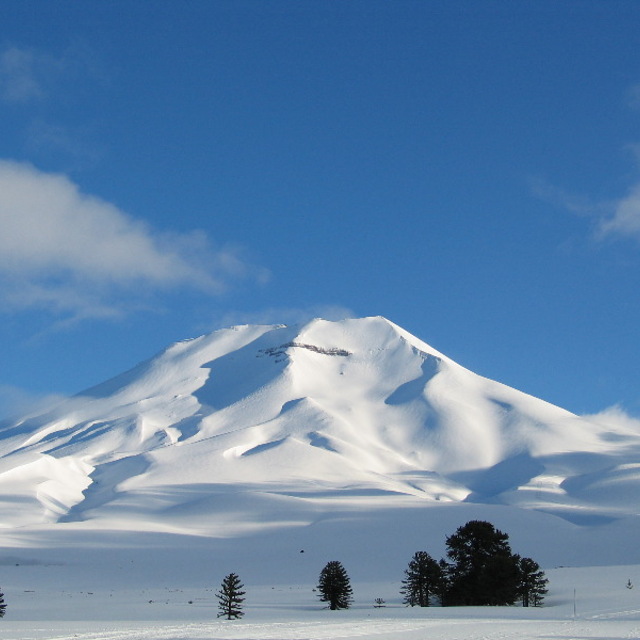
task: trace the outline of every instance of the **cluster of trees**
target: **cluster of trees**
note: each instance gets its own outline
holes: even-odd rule
[[[547,591],[548,582],[538,564],[534,560],[512,553],[508,540],[508,535],[498,530],[490,522],[474,520],[462,526],[451,536],[446,539],[447,560],[436,561],[427,552],[421,551],[415,553],[406,570],[401,592],[407,605],[414,606],[429,606],[433,601],[445,606],[511,605],[520,600],[523,606],[540,606]]]
[[[446,539],[447,560],[437,561],[424,551],[416,551],[405,572],[401,592],[405,604],[412,606],[428,606],[436,602],[444,606],[512,605],[520,601],[524,607],[542,605],[548,582],[538,563],[532,559],[512,553],[508,540],[508,535],[497,529],[489,522],[474,520],[467,523]],[[347,573],[339,561],[332,561],[325,566],[320,575],[318,589],[321,600],[329,603],[329,609],[347,609],[352,601],[352,590]],[[384,600],[377,598],[375,606],[383,606]]]
[[[416,552],[409,563],[401,589],[404,604],[425,607],[435,603],[445,606],[513,605],[519,600],[524,607],[541,605],[547,590],[547,580],[538,563],[531,559],[512,553],[507,535],[486,521],[473,520],[468,522],[446,539],[447,559],[437,561],[424,551]],[[348,574],[340,561],[331,561],[321,570],[317,588],[321,601],[328,603],[328,609],[349,609],[354,597]],[[241,618],[245,592],[238,576],[232,573],[225,577],[218,595],[220,616],[229,619]],[[383,606],[384,600],[377,598],[376,606]],[[1,616],[5,609],[0,609]]]
[[[538,564],[532,559],[512,553],[508,540],[508,535],[498,530],[490,522],[474,520],[462,526],[451,536],[446,539],[447,560],[437,561],[424,551],[416,551],[405,572],[401,592],[405,605],[426,607],[436,602],[443,606],[513,605],[519,600],[524,607],[542,605],[548,582]],[[318,587],[321,600],[329,603],[329,609],[344,609],[350,606],[352,599],[352,591],[346,571],[338,561],[331,561],[321,572]],[[383,599],[376,599],[377,606],[382,606]]]

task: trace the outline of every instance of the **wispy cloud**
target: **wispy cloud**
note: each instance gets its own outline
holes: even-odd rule
[[[11,385],[0,384],[0,420],[41,413],[58,404],[66,398],[63,396],[52,394],[39,394]]]
[[[631,188],[626,196],[614,203],[612,213],[599,221],[598,230],[603,235],[615,235],[633,238],[640,241],[640,182]]]
[[[60,121],[53,106],[62,103],[67,107],[75,102],[78,86],[97,88],[110,83],[109,76],[90,46],[77,42],[56,53],[13,45],[0,50],[0,105],[12,109],[17,122],[22,122],[28,152],[43,156],[60,155],[71,159],[80,166],[96,163],[103,151],[100,144],[94,149],[92,130],[97,126],[91,123],[91,111],[81,110],[73,117],[72,124]]]
[[[43,68],[51,65],[51,58],[37,54],[31,50],[22,49],[15,47],[11,47],[4,50],[0,56],[0,97],[7,102],[22,104],[33,100],[42,98],[45,92],[41,81]]]
[[[633,109],[640,109],[640,83],[631,86],[628,91],[628,105]]]
[[[594,237],[598,239],[614,238],[624,238],[640,241],[640,177],[629,185],[626,193],[617,198],[604,201],[595,200],[584,194],[572,193],[541,179],[531,180],[531,187],[534,195],[560,208],[589,219],[592,223]],[[636,84],[629,87],[627,91],[627,106],[632,109],[640,110],[640,84]],[[640,167],[640,144],[626,144],[625,149],[632,154],[636,167]]]
[[[600,424],[610,429],[614,432],[623,434],[626,433],[634,435],[640,432],[640,419],[631,415],[618,405],[614,405],[596,414],[586,415],[584,417],[592,421]]]
[[[220,327],[225,327],[244,324],[285,324],[289,325],[300,324],[318,318],[335,321],[355,317],[354,311],[344,306],[327,304],[328,305],[315,305],[308,307],[274,307],[248,313],[239,311],[226,313],[215,319],[214,324]],[[206,328],[210,331],[210,325]]]
[[[535,178],[530,180],[530,187],[534,196],[556,207],[564,209],[578,215],[592,218],[605,216],[607,212],[607,207],[592,201],[585,195],[572,193],[557,186],[541,178]]]
[[[135,305],[137,296],[184,287],[212,294],[223,292],[232,280],[249,277],[260,278],[264,272],[251,266],[238,248],[226,247],[214,248],[203,232],[179,233],[161,232],[122,211],[111,203],[83,193],[67,176],[42,172],[30,165],[6,160],[0,162],[0,296],[5,309],[40,308],[77,318],[102,317],[125,313]]]
[[[532,190],[535,196],[555,206],[559,207],[590,220],[592,224],[593,234],[596,239],[615,238],[627,238],[640,241],[640,182],[631,186],[626,195],[616,200],[604,201],[597,201],[591,200],[585,195],[571,193],[541,180],[532,181]]]
[[[62,96],[68,97],[68,93],[64,90],[65,82],[89,78],[95,79],[104,78],[99,64],[90,47],[80,43],[75,43],[56,54],[46,51],[12,45],[0,50],[0,100],[22,106],[48,98],[54,98]]]
[[[26,146],[28,151],[37,155],[46,157],[60,155],[73,161],[74,165],[83,168],[87,166],[95,166],[101,159],[104,153],[103,149],[93,142],[95,138],[94,129],[91,125],[79,125],[73,126],[50,123],[39,117],[32,120],[26,128]]]

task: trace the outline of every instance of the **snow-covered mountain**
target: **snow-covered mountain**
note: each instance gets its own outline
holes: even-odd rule
[[[329,517],[348,518],[352,513],[409,512],[443,504],[506,505],[546,513],[568,524],[593,525],[632,519],[640,512],[640,433],[620,428],[617,432],[509,387],[474,374],[383,317],[335,321],[315,320],[302,326],[237,326],[176,344],[145,363],[58,406],[49,413],[2,425],[0,432],[0,525],[6,533],[26,528],[155,531],[224,537],[313,524]]]
[[[128,372],[61,404],[51,412],[0,425],[0,575],[10,609],[2,628],[13,638],[62,637],[59,620],[101,620],[88,625],[75,621],[63,637],[291,637],[345,637],[380,634],[384,637],[467,637],[481,628],[483,637],[550,636],[576,635],[576,596],[583,637],[637,637],[637,607],[627,582],[640,582],[639,435],[630,423],[614,430],[474,374],[382,317],[338,322],[315,321],[303,326],[241,326],[182,342]],[[487,519],[509,534],[514,551],[539,560],[551,579],[546,608],[534,612],[510,607],[499,614],[474,611],[409,611],[401,605],[400,581],[412,553],[420,549],[442,558],[446,536],[470,519]],[[312,588],[322,567],[331,559],[344,561],[354,585],[356,604],[352,620],[328,618]],[[215,585],[232,570],[247,584],[247,626],[213,625]],[[384,597],[390,609],[372,609],[375,597]],[[163,628],[159,619],[187,621]],[[136,620],[124,630],[113,620]]]

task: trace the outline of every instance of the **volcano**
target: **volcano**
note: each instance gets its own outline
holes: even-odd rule
[[[301,326],[249,325],[232,327],[178,343],[127,372],[67,400],[46,413],[3,424],[0,433],[0,521],[5,531],[34,527],[171,532],[216,537],[308,525],[330,517],[456,504],[504,506],[543,513],[577,525],[601,525],[635,517],[640,510],[640,434],[629,428],[605,426],[471,372],[385,318],[374,317],[333,322],[317,319]]]

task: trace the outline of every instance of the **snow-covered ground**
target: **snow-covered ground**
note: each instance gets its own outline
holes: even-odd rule
[[[0,636],[5,640],[47,639],[124,640],[286,639],[297,640],[355,638],[375,638],[379,640],[473,640],[580,639],[615,640],[640,637],[640,589],[627,589],[628,579],[640,582],[640,566],[624,566],[588,568],[561,568],[548,571],[550,590],[546,605],[540,608],[502,607],[472,608],[406,608],[400,604],[396,583],[354,583],[355,605],[348,612],[323,609],[312,589],[313,583],[298,585],[247,585],[246,616],[240,621],[222,621],[217,619],[214,576],[210,587],[187,583],[115,589],[101,587],[103,580],[109,583],[109,576],[97,576],[96,587],[89,591],[83,578],[74,580],[72,571],[61,572],[59,565],[39,566],[39,573],[51,574],[43,586],[12,583],[6,595],[9,606],[6,617],[0,621]],[[374,597],[383,597],[388,603],[384,608],[373,608]],[[64,584],[54,584],[61,573],[69,580]]]
[[[640,637],[640,565],[581,566],[545,567],[550,587],[543,608],[502,607],[406,608],[401,603],[400,582],[413,550],[426,549],[438,558],[444,546],[431,539],[430,527],[425,527],[424,545],[416,546],[419,535],[403,531],[394,517],[372,523],[372,529],[346,522],[328,529],[291,530],[224,539],[113,532],[68,531],[53,538],[51,531],[13,533],[14,548],[2,547],[0,577],[8,608],[6,617],[0,621],[0,636],[5,640],[57,640],[76,638],[87,640],[148,639],[188,640],[221,639],[330,639],[368,637],[383,640],[463,640],[582,639],[615,640]],[[566,555],[573,538],[569,529],[552,554],[548,548],[554,541],[539,528],[536,540],[526,542],[518,510],[508,506],[502,513],[487,507],[486,518],[499,521],[505,531],[516,530],[510,541],[515,552],[525,551],[537,559]],[[354,587],[354,607],[347,611],[327,611],[313,590],[322,567],[331,558],[343,561]],[[246,587],[245,617],[238,621],[218,621],[215,593],[224,575],[232,570],[238,572]],[[463,508],[444,509],[428,509],[424,520],[441,517],[446,522],[479,515]],[[375,598],[385,599],[385,608],[374,608]],[[600,560],[596,550],[594,557],[583,556],[584,563]],[[37,546],[46,539],[52,547]],[[628,550],[636,541],[627,539]],[[576,528],[574,534],[587,533]]]

